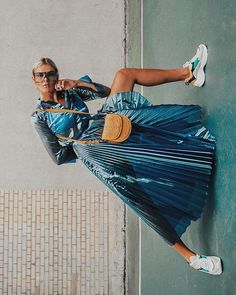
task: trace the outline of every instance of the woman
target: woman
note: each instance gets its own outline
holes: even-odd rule
[[[36,109],[32,116],[32,121],[46,149],[56,164],[74,162],[77,157],[102,181],[114,192],[150,226],[166,240],[185,260],[192,268],[218,276],[222,271],[221,261],[219,257],[199,255],[186,247],[180,238],[192,220],[199,219],[207,196],[208,185],[213,163],[215,144],[214,138],[200,122],[201,108],[196,105],[152,105],[148,100],[138,93],[133,91],[134,85],[154,86],[175,81],[181,81],[199,87],[203,86],[205,79],[204,67],[207,61],[207,49],[205,45],[201,44],[193,58],[184,64],[182,68],[168,70],[152,69],[137,69],[125,68],[118,71],[115,76],[111,89],[103,85],[93,82],[87,75],[78,80],[65,79],[59,80],[58,70],[54,62],[48,58],[43,58],[33,67],[32,78],[40,93]],[[105,113],[119,113],[128,116],[132,122],[132,134],[124,143],[116,144],[102,141],[98,144],[92,144],[91,140],[100,139],[103,130],[104,116],[99,116],[100,112]],[[84,101],[108,96],[108,97],[98,114],[85,115],[69,113],[53,113],[47,109],[68,109],[89,112]],[[89,141],[86,143],[74,142],[70,139]],[[58,138],[63,135],[64,139]]]

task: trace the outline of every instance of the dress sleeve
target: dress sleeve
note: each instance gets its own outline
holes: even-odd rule
[[[97,91],[89,87],[84,86],[80,86],[72,88],[69,92],[72,91],[76,91],[77,93],[83,101],[87,101],[92,100],[99,98],[103,98],[108,96],[110,92],[110,88],[102,84],[94,82],[91,79],[88,75],[81,77],[80,80],[86,82],[91,83],[96,87]]]
[[[31,121],[37,132],[42,142],[48,153],[54,162],[58,165],[65,163],[75,162],[75,160],[77,157],[72,147],[73,146],[62,146],[59,141],[58,139],[52,132],[46,123],[44,118],[40,118],[40,114],[39,116],[36,112],[34,113],[33,113],[31,117]]]

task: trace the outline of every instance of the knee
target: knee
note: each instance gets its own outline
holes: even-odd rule
[[[135,83],[134,79],[130,71],[130,69],[126,68],[122,68],[117,71],[113,81],[111,89],[111,93],[122,92],[128,91],[132,91]]]
[[[131,70],[128,68],[123,68],[119,69],[116,73],[116,75],[121,76],[127,77],[131,77],[132,75],[131,74]]]
[[[133,77],[132,70],[128,68],[123,68],[119,69],[116,73],[116,78],[121,79],[133,79]]]

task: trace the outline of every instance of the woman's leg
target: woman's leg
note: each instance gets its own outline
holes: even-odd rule
[[[175,243],[172,247],[175,251],[179,253],[189,264],[190,261],[190,257],[196,255],[196,253],[192,251],[188,248],[187,247],[180,239],[179,241]]]
[[[174,250],[178,252],[189,264],[194,269],[202,271],[209,274],[216,275],[220,275],[222,272],[222,263],[220,257],[215,256],[211,256],[199,255],[193,252],[185,246],[183,242],[180,240],[172,246]],[[191,255],[192,257],[190,262],[190,259]]]
[[[184,68],[172,69],[167,70],[159,69],[148,69],[126,68],[120,69],[116,74],[111,87],[111,91],[110,95],[115,93],[120,92],[132,91],[135,84],[146,86],[154,86],[170,82],[183,81],[190,76],[190,71],[188,67]]]
[[[110,95],[115,93],[120,92],[132,91],[135,84],[146,86],[154,86],[170,82],[179,81],[184,81],[189,75],[189,68],[182,68],[166,70],[160,69],[144,69],[128,68],[124,68],[119,70],[116,74],[111,87],[111,91]],[[174,250],[178,252],[182,256],[183,256],[185,260],[189,262],[190,256],[197,255],[186,247],[183,242],[180,240],[172,246]]]

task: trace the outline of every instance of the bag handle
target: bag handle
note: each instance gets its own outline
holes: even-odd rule
[[[72,113],[88,115],[93,115],[93,114],[85,112],[81,112],[76,110],[66,109],[54,109],[50,108],[52,109],[37,109],[34,111],[39,112],[43,112],[60,113]],[[55,134],[56,137],[60,139],[76,142],[78,142],[84,144],[97,144],[101,141],[96,139],[94,140],[79,140],[67,137],[62,136],[58,134],[58,135]],[[105,116],[107,114],[102,113],[98,114],[101,115]]]
[[[91,115],[96,115],[95,113],[91,113],[83,112],[75,110],[67,109],[55,109],[49,108],[51,109],[37,109],[34,111],[39,112],[44,112],[59,113],[74,113],[78,114]],[[104,115],[104,116],[107,114],[103,113],[99,113],[98,115]]]

